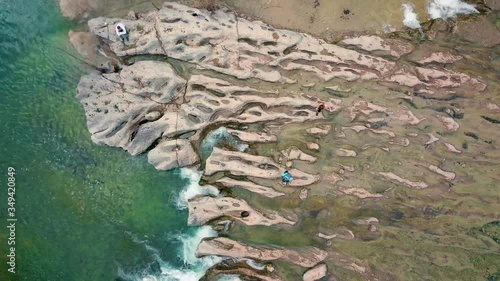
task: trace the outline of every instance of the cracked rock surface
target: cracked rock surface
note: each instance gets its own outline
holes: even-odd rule
[[[475,75],[467,67],[480,65],[477,57],[489,52],[480,48],[465,56],[460,49],[428,48],[408,40],[378,35],[349,36],[332,44],[303,33],[275,28],[261,22],[244,19],[225,9],[211,12],[166,2],[160,9],[122,19],[101,17],[88,21],[92,39],[98,38],[123,60],[123,68],[114,73],[92,73],[81,78],[77,96],[84,108],[91,137],[95,143],[123,148],[132,155],[147,154],[148,161],[161,171],[199,164],[204,171],[199,185],[215,185],[221,190],[218,196],[197,196],[188,201],[189,225],[213,224],[224,237],[202,240],[197,251],[197,256],[216,255],[232,258],[215,265],[207,274],[236,274],[260,280],[291,280],[283,268],[301,266],[291,271],[298,280],[337,279],[336,273],[325,270],[340,267],[364,280],[394,280],[406,275],[405,268],[419,268],[406,257],[422,253],[434,263],[449,267],[443,260],[457,259],[452,253],[435,254],[436,245],[465,250],[464,241],[474,241],[473,235],[486,239],[477,224],[483,217],[494,219],[496,197],[491,191],[499,176],[489,166],[496,165],[498,130],[490,130],[498,124],[499,100],[491,93],[500,88],[492,80],[496,63],[484,64],[489,74]],[[200,144],[209,138],[211,132],[223,126],[232,140],[244,143],[244,148],[222,141],[206,148]],[[121,43],[112,30],[118,21],[123,22],[130,33],[130,42]],[[247,258],[265,262],[264,269],[256,269],[243,263]],[[289,170],[295,179],[288,185],[281,184],[281,172]],[[477,251],[491,251],[478,242]],[[326,106],[320,114],[316,109],[321,102]],[[83,35],[74,33],[75,46]],[[303,246],[321,243],[322,249]],[[261,246],[269,240],[273,246]],[[372,252],[381,255],[374,260]]]
[[[206,239],[202,240],[196,251],[196,257],[202,257],[208,255],[214,255],[244,258],[250,258],[262,261],[267,261],[282,260],[287,261],[302,267],[312,267],[324,260],[327,256],[327,252],[314,247],[309,247],[301,249],[297,251],[280,247],[260,247],[247,245],[227,238],[219,237],[218,238]]]

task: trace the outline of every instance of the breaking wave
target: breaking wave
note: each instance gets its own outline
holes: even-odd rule
[[[226,127],[219,127],[219,128],[210,132],[205,138],[202,143],[201,148],[202,158],[205,159],[209,156],[215,146],[219,145],[223,145],[231,147],[239,151],[243,152],[248,148],[248,144],[244,143],[238,138],[232,135],[228,132]]]
[[[212,195],[216,196],[219,194],[219,190],[217,188],[208,185],[204,186],[200,186],[199,183],[202,173],[201,171],[198,171],[194,168],[180,168],[180,176],[183,178],[188,180],[188,183],[181,192],[177,200],[176,204],[178,209],[186,209],[187,207],[188,200],[198,195]]]
[[[118,276],[124,280],[131,281],[198,281],[205,273],[207,269],[219,262],[223,259],[215,256],[209,256],[201,258],[195,258],[195,252],[198,245],[203,238],[217,236],[217,233],[209,226],[201,226],[193,235],[182,235],[176,238],[181,242],[182,246],[181,251],[178,255],[184,266],[176,267],[163,260],[160,256],[159,251],[156,249],[147,245],[145,246],[147,250],[154,257],[155,261],[159,266],[159,272],[153,274],[145,270],[138,272],[126,272],[121,268],[118,269]]]
[[[441,18],[445,20],[449,18],[453,18],[458,14],[466,14],[479,13],[477,9],[473,5],[463,2],[460,0],[432,0],[427,7],[427,11],[431,19],[436,19]]]
[[[414,11],[414,5],[412,4],[402,4],[402,7],[404,15],[403,24],[408,27],[414,29],[420,29],[421,27],[418,17],[418,16]]]

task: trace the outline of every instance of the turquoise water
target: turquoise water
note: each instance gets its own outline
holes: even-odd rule
[[[178,209],[175,203],[180,192],[190,180],[175,172],[159,172],[147,163],[145,156],[132,157],[120,149],[94,145],[86,128],[84,113],[75,96],[75,89],[80,76],[91,71],[65,52],[74,53],[67,40],[68,31],[77,26],[60,16],[56,1],[0,1],[0,62],[1,174],[2,188],[0,200],[1,219],[0,246],[0,280],[132,280],[145,275],[161,276],[160,271],[164,271],[163,280],[176,280],[165,271],[181,269],[189,273],[201,265],[193,258],[183,256],[191,253],[196,245],[194,241],[210,231],[186,227],[187,211]],[[6,182],[8,165],[16,168],[16,214],[18,219],[16,227],[16,274],[7,273],[7,233],[6,229],[7,189]]]

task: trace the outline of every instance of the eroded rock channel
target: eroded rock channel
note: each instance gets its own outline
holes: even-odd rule
[[[407,268],[420,268],[430,261],[436,268],[423,279],[435,280],[435,276],[452,276],[462,268],[468,268],[465,274],[476,275],[484,264],[472,266],[478,255],[485,254],[485,264],[498,261],[499,244],[482,233],[480,225],[499,219],[498,172],[500,131],[497,127],[500,114],[498,95],[498,72],[478,76],[473,67],[495,69],[495,62],[480,63],[488,49],[480,49],[474,54],[459,54],[468,47],[445,52],[431,43],[424,45],[408,40],[375,36],[349,36],[336,45],[300,32],[277,29],[264,23],[237,17],[229,10],[206,11],[166,2],[160,9],[125,19],[99,17],[89,21],[90,32],[107,45],[112,53],[126,62],[119,71],[107,73],[96,72],[82,77],[76,93],[85,110],[88,128],[95,143],[123,148],[133,155],[147,153],[148,161],[160,170],[199,165],[204,170],[203,182],[223,190],[219,197],[195,197],[189,201],[189,225],[212,224],[226,236],[201,241],[197,256],[214,255],[232,258],[208,270],[206,280],[227,273],[260,280],[317,280],[324,277],[330,280],[409,280],[417,277]],[[215,147],[208,158],[201,157],[201,142],[208,132],[225,126],[229,134],[250,145],[244,152],[228,146]],[[122,43],[114,33],[114,24],[123,22],[129,30],[129,43]],[[241,259],[254,259],[267,265],[262,270],[242,265]],[[294,179],[289,186],[280,185],[280,175],[285,169],[294,175]],[[289,239],[272,238],[267,246],[258,237],[285,236]],[[316,115],[316,105],[324,101],[325,110]],[[449,248],[441,253],[432,250],[436,245]],[[437,267],[452,267],[449,272]]]

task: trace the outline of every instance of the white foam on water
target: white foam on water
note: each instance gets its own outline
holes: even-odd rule
[[[217,232],[213,230],[211,226],[201,226],[195,234],[191,236],[185,235],[179,237],[183,245],[182,252],[182,257],[181,255],[182,260],[185,265],[197,265],[201,259],[195,257],[195,253],[198,246],[202,239],[208,237],[217,237]],[[212,257],[209,259],[220,261],[221,259],[216,257]]]
[[[203,141],[202,146],[203,151],[211,151],[217,144],[222,142],[233,147],[237,150],[242,152],[248,149],[248,145],[232,135],[228,132],[226,127],[220,127],[214,130],[207,134],[207,135]]]
[[[414,29],[420,29],[421,27],[418,17],[418,16],[414,11],[414,5],[410,3],[406,3],[408,4],[402,4],[402,7],[404,15],[403,24],[408,27]]]
[[[209,226],[201,226],[194,234],[188,235],[183,235],[176,238],[181,242],[183,246],[179,255],[184,265],[180,268],[175,267],[161,259],[160,255],[158,250],[150,246],[146,245],[146,248],[160,265],[160,273],[153,275],[145,270],[141,272],[127,273],[120,267],[118,269],[118,275],[126,280],[143,281],[198,281],[205,273],[207,269],[219,262],[223,259],[215,256],[209,256],[201,258],[195,258],[195,252],[198,245],[203,238],[217,236],[217,233]]]
[[[245,259],[247,258],[243,259],[248,266],[254,269],[259,270],[263,270],[265,269],[265,265],[260,263],[256,261],[251,259]]]
[[[198,171],[194,168],[180,168],[180,176],[183,178],[188,180],[189,182],[180,193],[176,203],[178,209],[183,209],[187,208],[188,200],[198,195],[212,195],[216,196],[219,194],[219,190],[217,188],[208,185],[204,186],[200,186],[199,183],[202,173],[201,171]]]
[[[464,2],[460,0],[433,0],[428,4],[427,11],[431,19],[436,19],[441,18],[445,20],[449,18],[453,18],[458,14],[466,14],[479,13],[477,9],[472,5]]]

